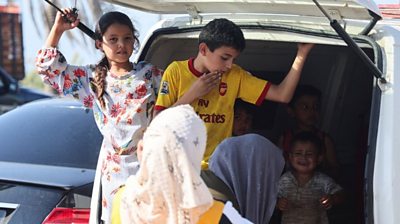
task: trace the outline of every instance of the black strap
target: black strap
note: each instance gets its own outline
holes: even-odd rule
[[[201,177],[206,184],[215,200],[223,202],[231,201],[233,205],[233,207],[239,211],[240,211],[239,206],[239,205],[235,196],[228,186],[217,176],[210,170],[202,170],[201,173]]]

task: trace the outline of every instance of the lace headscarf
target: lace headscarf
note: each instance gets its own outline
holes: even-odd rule
[[[140,168],[135,176],[132,176],[127,180],[126,189],[122,196],[121,203],[121,219],[122,223],[148,223],[177,224],[196,223],[201,215],[211,207],[213,199],[206,185],[200,177],[200,166],[206,146],[206,129],[203,122],[189,105],[183,105],[167,109],[160,113],[152,122],[144,134],[143,141],[143,152]]]

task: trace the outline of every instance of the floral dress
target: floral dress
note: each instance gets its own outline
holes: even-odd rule
[[[82,102],[85,107],[92,108],[97,126],[104,137],[99,157],[97,168],[97,172],[102,171],[100,176],[102,191],[102,215],[101,219],[108,223],[113,195],[120,186],[125,183],[128,176],[135,173],[137,169],[135,166],[136,158],[133,152],[136,150],[136,144],[142,137],[144,131],[151,119],[152,111],[156,98],[157,90],[159,86],[162,72],[152,65],[145,62],[140,62],[133,65],[133,70],[122,76],[116,76],[109,72],[106,77],[105,92],[103,96],[106,103],[106,109],[101,108],[99,101],[97,99],[96,94],[91,87],[91,81],[95,75],[95,65],[79,66],[69,65],[62,54],[55,48],[46,48],[39,51],[36,61],[36,65],[39,73],[42,77],[43,81],[57,90],[60,95],[70,95]],[[128,152],[129,155],[122,155],[123,152]]]

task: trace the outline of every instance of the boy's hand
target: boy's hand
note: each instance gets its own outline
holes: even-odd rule
[[[185,104],[190,104],[195,100],[205,95],[211,91],[211,90],[219,85],[221,77],[221,73],[219,72],[212,72],[204,74],[195,81],[187,92],[172,105],[175,106]]]
[[[219,72],[209,72],[211,73],[206,73],[204,74],[195,81],[191,87],[188,92],[192,92],[194,94],[195,98],[198,98],[203,96],[207,94],[213,89],[219,85],[221,77],[221,73]]]
[[[322,196],[319,201],[320,201],[321,206],[325,209],[327,210],[331,208],[333,204],[333,201],[331,195],[324,195],[326,196]]]
[[[314,44],[310,43],[299,43],[298,46],[298,53],[304,56],[304,55],[308,55],[308,54],[310,51],[314,46]]]
[[[64,15],[60,12],[58,10],[55,20],[53,27],[58,31],[61,32],[63,32],[67,30],[72,29],[78,26],[79,22],[79,20],[77,17],[78,15],[70,8],[65,8],[62,10],[64,14]]]
[[[277,204],[276,206],[279,210],[284,211],[288,210],[289,208],[289,202],[287,198],[278,198]]]

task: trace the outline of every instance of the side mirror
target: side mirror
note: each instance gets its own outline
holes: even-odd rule
[[[4,94],[8,92],[8,86],[6,85],[5,84],[0,78],[0,95]]]

